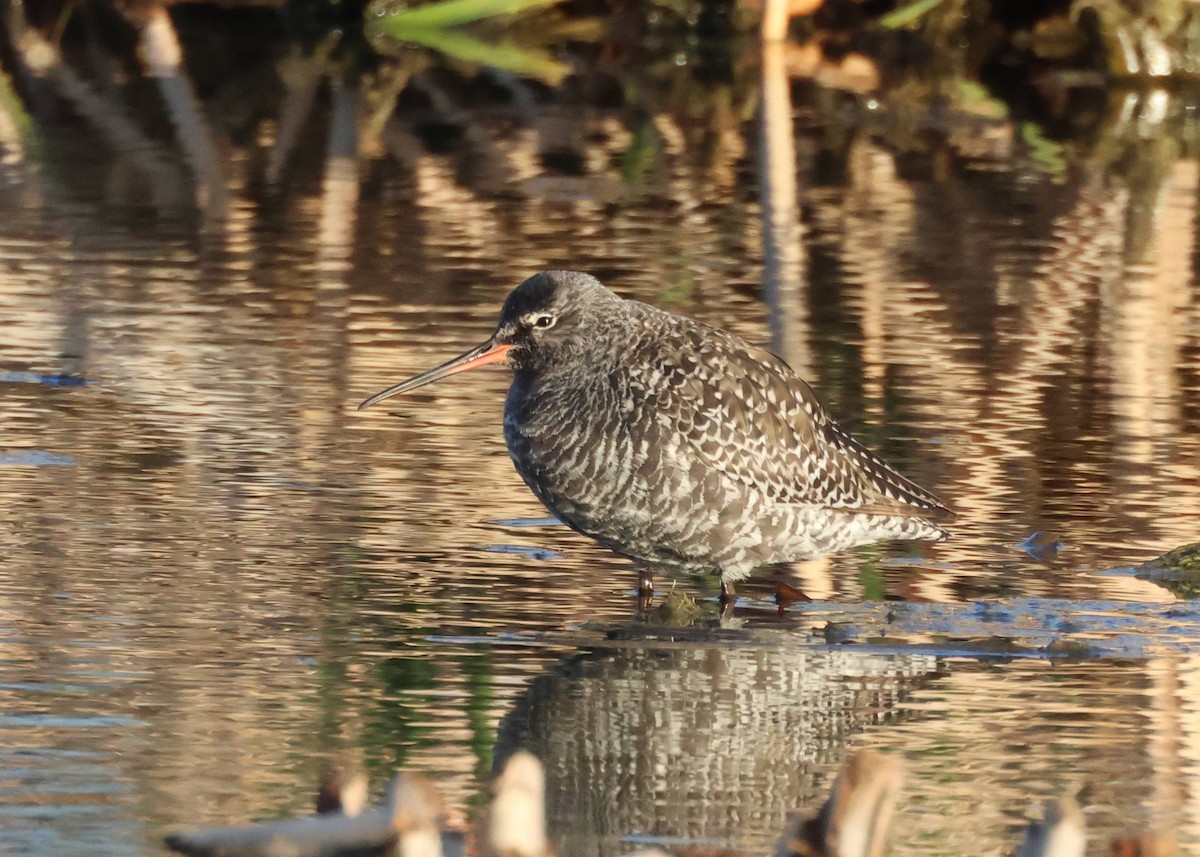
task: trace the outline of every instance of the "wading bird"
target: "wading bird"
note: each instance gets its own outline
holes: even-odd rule
[[[529,278],[508,295],[492,338],[450,361],[382,391],[362,403],[359,410],[454,374],[494,363],[506,363],[514,372],[503,415],[506,445],[520,476],[552,513],[573,528],[635,562],[643,595],[652,592],[652,572],[720,573],[722,601],[732,598],[734,582],[761,566],[797,561],[883,539],[941,540],[947,533],[935,522],[950,512],[936,496],[906,479],[830,419],[807,384],[781,359],[728,333],[636,301],[622,299],[589,274],[549,270]]]

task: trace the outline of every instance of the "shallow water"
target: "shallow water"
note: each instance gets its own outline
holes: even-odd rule
[[[341,753],[364,762],[378,785],[397,764],[431,772],[447,791],[452,824],[469,821],[497,754],[528,744],[548,763],[551,827],[570,853],[616,854],[642,843],[764,851],[791,809],[815,802],[848,749],[870,746],[902,753],[909,768],[894,854],[1005,853],[1034,804],[1078,786],[1095,842],[1141,826],[1175,830],[1185,848],[1200,854],[1200,647],[1196,607],[1124,569],[1196,538],[1200,509],[1200,311],[1195,232],[1200,175],[1194,160],[1150,159],[1150,189],[1098,168],[1065,181],[1031,170],[1019,151],[898,153],[846,114],[831,127],[818,91],[800,96],[800,292],[765,303],[755,123],[734,123],[715,146],[669,110],[654,116],[662,144],[649,169],[631,179],[618,156],[631,150],[628,111],[550,106],[515,132],[486,113],[455,146],[414,139],[359,157],[358,181],[324,159],[320,108],[308,152],[273,191],[261,186],[265,144],[214,120],[230,194],[227,212],[210,220],[144,207],[120,157],[88,172],[77,161],[96,131],[68,114],[44,120],[45,145],[0,166],[0,551],[0,853],[148,855],[170,825],[238,822],[307,810],[322,762]],[[796,568],[791,580],[815,601],[776,610],[771,575],[747,586],[731,620],[707,614],[683,632],[636,614],[629,565],[551,521],[512,470],[500,436],[505,370],[472,373],[359,415],[362,397],[487,337],[506,292],[535,269],[588,269],[627,294],[768,343],[773,336],[841,421],[959,511],[947,543],[875,546]],[[583,159],[566,175],[535,156],[548,142]],[[1064,548],[1036,555],[1019,544],[1037,531]],[[680,581],[676,586],[712,597],[714,581]],[[417,134],[420,118],[401,113],[397,129]]]

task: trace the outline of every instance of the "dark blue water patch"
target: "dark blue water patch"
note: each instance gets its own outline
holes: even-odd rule
[[[24,371],[0,371],[0,383],[20,383],[67,388],[85,386],[93,382],[81,376],[68,374],[47,374]]]
[[[0,465],[6,465],[12,467],[73,467],[77,457],[60,453],[50,453],[43,449],[6,449],[0,451]]]
[[[1013,648],[1008,650],[989,650],[976,648],[966,645],[916,643],[912,644],[888,644],[876,642],[853,644],[854,652],[886,656],[901,656],[924,655],[937,659],[959,659],[979,662],[1002,663],[1020,660],[1048,660],[1052,657],[1042,650]],[[834,651],[843,650],[847,647],[839,642],[825,645],[815,645],[810,648],[817,651]],[[1090,654],[1092,658],[1102,657],[1100,654]]]
[[[22,758],[45,759],[52,761],[71,760],[73,764],[78,765],[84,760],[99,760],[109,758],[109,753],[99,750],[85,750],[50,747],[31,747],[27,746],[14,748],[6,751],[0,750],[0,760],[6,760],[10,758]]]
[[[125,794],[131,790],[127,783],[111,780],[84,782],[76,778],[68,783],[49,783],[36,781],[37,773],[32,777],[23,777],[19,789],[11,789],[0,793],[19,794],[23,797],[34,795],[43,797],[59,795],[67,799],[83,795],[100,796]],[[10,774],[5,772],[15,780],[19,774]]]
[[[543,647],[549,645],[561,645],[561,643],[551,643],[544,639],[507,633],[497,634],[463,635],[431,635],[425,638],[427,642],[435,644],[488,647],[501,645],[508,646],[535,647]]]
[[[56,804],[26,805],[22,804],[0,804],[0,814],[7,818],[45,819],[49,820],[60,817],[82,815],[107,815],[112,813],[111,808],[105,805],[64,803]]]
[[[555,517],[551,516],[546,517],[530,518],[522,518],[500,519],[488,521],[489,524],[510,527],[529,527],[552,526],[563,526],[562,521]]]
[[[64,467],[74,466],[76,462],[76,456],[40,450],[31,450],[9,449],[0,451],[0,466]]]
[[[82,685],[65,684],[60,682],[51,681],[41,682],[18,682],[0,681],[0,691],[19,691],[25,693],[77,694],[82,695],[93,692],[93,688]]]
[[[1147,603],[1026,597],[974,604],[892,603],[883,606],[839,604],[838,615],[810,604],[799,605],[786,611],[793,616],[819,614],[854,629],[837,643],[890,650],[897,645],[907,652],[920,651],[940,656],[1080,658],[1117,657],[1145,657],[1149,651],[1200,652],[1200,605],[1195,602]]]
[[[141,721],[131,717],[98,715],[88,716],[68,716],[48,714],[0,714],[0,729],[23,729],[27,728],[44,729],[77,729],[112,728],[141,725]]]
[[[549,549],[530,546],[512,545],[484,545],[480,549],[491,552],[517,554],[541,561],[559,559],[563,558],[561,554]]]
[[[709,837],[692,837],[633,833],[621,836],[619,841],[626,844],[650,846],[654,845],[663,846],[701,846],[727,848],[733,845],[733,841]]]
[[[881,563],[884,567],[893,568],[916,567],[922,567],[926,565],[926,561],[924,557],[916,556],[895,556],[893,557],[885,557]]]

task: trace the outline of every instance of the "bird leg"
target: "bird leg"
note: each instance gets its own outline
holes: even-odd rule
[[[723,606],[736,600],[736,593],[733,583],[722,577],[720,584],[720,602]]]
[[[653,595],[654,588],[652,571],[647,568],[638,568],[638,592],[640,597],[649,597]]]
[[[638,596],[639,608],[644,610],[649,608],[653,597],[654,588],[653,583],[653,575],[651,570],[647,568],[638,568]]]

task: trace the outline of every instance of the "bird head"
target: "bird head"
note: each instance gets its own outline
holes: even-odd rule
[[[603,341],[598,335],[611,320],[618,298],[595,278],[587,274],[569,271],[545,271],[530,277],[513,290],[506,300],[494,333],[487,341],[441,365],[426,371],[375,394],[359,405],[359,411],[384,400],[458,373],[494,363],[506,363],[518,372],[533,372],[561,364],[570,356],[586,350],[589,342]]]

